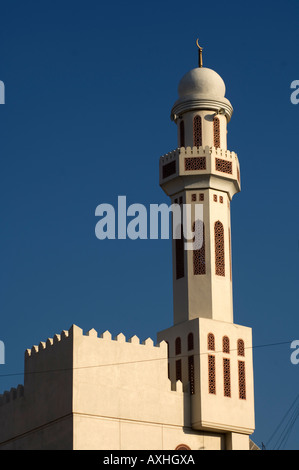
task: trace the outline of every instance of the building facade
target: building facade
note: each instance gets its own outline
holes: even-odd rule
[[[150,338],[142,342],[135,336],[127,340],[122,333],[113,339],[108,331],[99,334],[93,329],[85,333],[75,325],[25,352],[24,384],[3,393],[0,397],[0,449],[147,450],[201,449],[216,450],[249,450],[252,446],[250,436],[254,430],[254,397],[251,329],[234,323],[232,285],[230,205],[234,194],[240,191],[240,169],[237,155],[227,149],[227,128],[233,109],[225,94],[225,83],[216,72],[202,66],[201,51],[199,47],[199,66],[188,72],[180,81],[178,89],[179,96],[171,111],[171,117],[177,126],[178,134],[177,149],[160,158],[160,185],[176,208],[190,207],[189,227],[201,242],[192,249],[185,249],[183,216],[179,221],[172,238],[173,256],[173,326],[158,333],[156,345]],[[197,218],[196,205],[202,207],[202,217]]]

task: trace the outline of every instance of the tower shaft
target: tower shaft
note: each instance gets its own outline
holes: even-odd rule
[[[169,197],[171,204],[178,204],[183,208],[191,208],[187,222],[187,228],[193,231],[193,240],[201,239],[202,243],[187,250],[183,235],[187,235],[185,218],[180,219],[174,229],[172,243],[173,267],[173,307],[174,325],[158,333],[158,341],[164,340],[168,343],[169,377],[172,382],[182,381],[185,390],[190,396],[190,410],[191,424],[194,429],[225,433],[227,437],[227,448],[249,448],[248,435],[254,431],[254,405],[252,343],[251,329],[234,323],[232,278],[231,221],[230,207],[233,196],[240,191],[240,168],[238,158],[235,152],[227,150],[227,126],[232,114],[232,106],[225,96],[225,84],[219,75],[210,69],[201,66],[190,71],[181,80],[178,87],[179,97],[172,108],[171,117],[177,126],[177,149],[160,157],[160,186]],[[201,218],[196,210],[200,204],[202,209]]]
[[[174,309],[174,324],[200,317],[224,321],[233,322],[232,279],[231,226],[230,205],[233,195],[240,190],[240,170],[237,154],[226,149],[226,117],[209,110],[197,113],[193,111],[185,114],[178,119],[178,145],[182,144],[200,143],[200,146],[180,146],[174,151],[160,158],[160,185],[170,198],[172,204],[191,205],[191,230],[195,230],[195,205],[202,204],[203,218],[196,230],[201,230],[202,248],[194,250],[186,250],[183,239],[173,239],[173,287]]]

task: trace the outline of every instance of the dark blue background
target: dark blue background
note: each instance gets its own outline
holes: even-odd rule
[[[166,240],[138,240],[99,241],[95,236],[95,207],[102,202],[116,204],[118,195],[126,195],[128,204],[169,202],[159,186],[158,173],[159,156],[176,148],[176,128],[169,118],[171,108],[177,97],[177,86],[181,77],[197,64],[196,37],[204,48],[204,65],[217,71],[226,83],[228,97],[235,110],[228,128],[228,148],[238,153],[241,166],[242,190],[232,202],[232,231],[235,322],[253,327],[256,411],[256,431],[252,439],[259,445],[266,443],[297,395],[299,365],[290,364],[290,344],[269,345],[299,339],[298,292],[298,157],[299,106],[290,103],[290,83],[298,78],[298,28],[299,6],[297,1],[271,2],[172,1],[52,1],[2,1],[0,5],[0,79],[5,83],[6,103],[0,107],[0,201],[1,206],[0,281],[1,338],[6,346],[6,364],[0,366],[0,392],[22,382],[24,350],[76,324],[85,331],[94,327],[100,334],[107,329],[114,335],[122,332],[128,337],[135,334],[143,340],[172,324],[172,293],[171,242]],[[297,421],[284,448],[299,449]],[[279,433],[268,447],[274,446]]]

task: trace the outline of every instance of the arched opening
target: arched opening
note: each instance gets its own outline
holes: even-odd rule
[[[209,333],[207,337],[207,344],[208,350],[213,351],[215,351],[215,338],[213,334],[211,333]]]
[[[175,354],[177,355],[181,354],[181,338],[179,337],[177,337],[175,341]]]
[[[193,333],[189,333],[188,336],[187,341],[188,347],[188,351],[193,350],[194,348],[194,338]]]
[[[223,336],[222,340],[223,352],[226,353],[230,353],[230,345],[229,338],[227,336]]]
[[[244,341],[242,339],[238,339],[237,344],[237,352],[238,356],[245,356],[245,352]]]

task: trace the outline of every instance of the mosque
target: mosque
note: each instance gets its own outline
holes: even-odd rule
[[[203,66],[202,49],[198,44],[198,66],[184,75],[178,84],[178,96],[171,110],[171,118],[177,127],[177,148],[159,158],[159,184],[172,203],[181,206],[190,204],[193,210],[198,203],[203,207],[202,219],[191,219],[192,233],[200,233],[201,245],[191,250],[186,250],[183,236],[172,237],[173,275],[173,325],[157,334],[157,342],[149,338],[142,342],[136,335],[127,339],[122,333],[113,338],[108,330],[100,334],[93,329],[86,332],[76,325],[26,350],[24,362],[24,383],[0,394],[0,450],[251,450],[257,448],[250,438],[255,428],[252,335],[252,328],[234,323],[232,284],[231,245],[231,203],[233,196],[241,190],[240,169],[237,153],[227,149],[227,126],[234,112],[231,103],[225,96],[226,90],[225,83],[215,71]],[[182,234],[183,222],[177,228]]]

